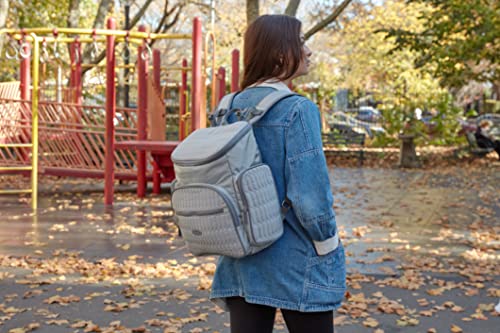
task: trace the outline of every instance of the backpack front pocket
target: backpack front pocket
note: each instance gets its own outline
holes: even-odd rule
[[[270,167],[264,164],[260,164],[242,172],[238,177],[236,181],[237,185],[243,204],[243,214],[250,240],[251,245],[260,247],[269,245],[281,236],[283,232],[283,220],[281,214],[281,207],[279,201],[273,176]]]
[[[172,205],[176,215],[177,223],[182,232],[182,236],[191,252],[195,255],[219,254],[234,257],[243,257],[249,253],[249,243],[240,220],[236,204],[226,191],[222,188],[217,186],[205,184],[193,184],[181,187],[175,189],[172,195]]]

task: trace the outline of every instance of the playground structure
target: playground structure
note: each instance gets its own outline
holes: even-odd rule
[[[202,28],[200,19],[194,18],[192,34],[156,34],[147,32],[145,27],[141,26],[138,31],[116,31],[114,18],[107,21],[107,29],[55,29],[41,28],[14,30],[10,29],[0,30],[0,34],[8,34],[10,46],[6,48],[6,55],[14,60],[18,58],[20,62],[20,82],[0,83],[0,174],[10,173],[31,175],[31,189],[16,189],[0,190],[0,193],[31,193],[33,209],[37,207],[38,174],[66,177],[104,178],[104,202],[109,205],[113,203],[114,180],[137,180],[137,195],[144,198],[148,181],[153,180],[153,193],[159,193],[161,182],[171,182],[175,176],[170,155],[179,142],[185,138],[189,132],[206,126],[206,74],[209,38],[212,42],[212,75],[210,108],[226,93],[225,68],[220,68],[215,76],[215,36],[210,31],[205,42],[205,69],[202,62]],[[85,89],[82,77],[82,68],[100,66],[98,60],[95,65],[82,63],[84,45],[89,44],[92,51],[97,54],[99,43],[105,43],[105,66],[106,72],[105,105],[88,105],[82,101]],[[62,89],[59,66],[57,72],[56,100],[48,100],[43,91],[46,82],[40,81],[40,67],[46,66],[49,59],[47,48],[52,42],[54,58],[58,52],[57,43],[69,44],[70,72],[68,86]],[[165,141],[166,108],[165,93],[168,89],[162,79],[162,71],[181,71],[180,82],[173,88],[178,90],[178,112],[174,115],[178,120],[178,141]],[[191,67],[185,58],[180,66],[161,66],[161,54],[159,49],[151,49],[150,42],[163,39],[192,40]],[[116,70],[121,68],[134,71],[137,77],[137,108],[117,106]],[[130,51],[129,45],[137,45],[137,54],[135,64],[117,64],[117,47],[120,43]],[[235,50],[233,56],[231,90],[238,90],[238,73],[239,52]],[[189,86],[188,81],[189,71],[192,78]]]

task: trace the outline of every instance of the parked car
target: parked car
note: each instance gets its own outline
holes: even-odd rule
[[[349,127],[353,131],[359,133],[366,133],[371,139],[375,133],[381,133],[385,132],[383,128],[373,123],[369,122],[362,121],[357,119],[351,115],[340,111],[332,113],[331,117],[328,121],[330,127],[334,128],[343,127]]]
[[[355,118],[362,121],[374,123],[379,121],[382,117],[380,111],[370,106],[361,106],[357,112],[355,112]]]

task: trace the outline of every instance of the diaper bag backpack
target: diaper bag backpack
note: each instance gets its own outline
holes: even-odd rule
[[[280,203],[270,167],[262,162],[260,152],[251,126],[260,119],[278,102],[294,93],[288,91],[276,90],[267,95],[254,107],[239,110],[231,109],[233,99],[237,93],[225,96],[210,117],[212,127],[196,130],[180,143],[171,156],[176,176],[173,186],[172,199],[175,220],[187,245],[189,251],[195,255],[221,255],[239,258],[256,253],[269,246],[283,234],[283,218],[290,206],[288,199]],[[233,112],[239,120],[229,125],[228,118]]]

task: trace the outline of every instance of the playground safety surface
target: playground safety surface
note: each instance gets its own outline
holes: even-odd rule
[[[229,332],[227,314],[207,300],[216,257],[194,258],[188,255],[173,223],[168,193],[137,200],[133,183],[118,185],[113,208],[102,205],[102,185],[94,182],[42,177],[39,208],[35,216],[29,209],[28,197],[0,197],[0,332]],[[339,230],[347,252],[349,292],[343,306],[335,314],[336,332],[472,332],[480,329],[482,333],[495,332],[500,325],[499,314],[494,309],[500,298],[500,218],[500,167],[494,165],[488,169],[446,168],[438,171],[365,168],[331,168],[331,179]],[[287,332],[279,314],[274,332]],[[18,178],[2,177],[0,182],[15,182]]]

